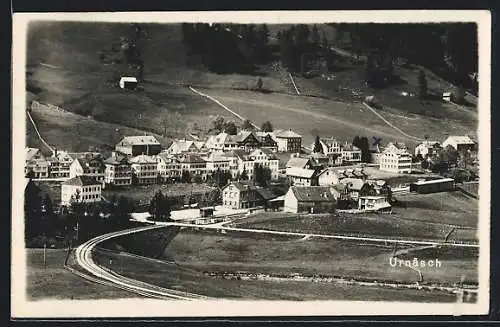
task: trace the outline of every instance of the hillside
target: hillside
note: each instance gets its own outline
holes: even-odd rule
[[[415,93],[418,86],[418,66],[395,66],[395,73],[401,82],[384,89],[372,89],[363,83],[363,65],[350,62],[339,57],[337,71],[331,71],[329,79],[318,76],[307,78],[295,75],[295,81],[303,96],[297,96],[287,73],[275,64],[279,59],[276,35],[285,25],[275,26],[269,25],[269,43],[270,59],[267,63],[257,64],[255,71],[247,74],[236,72],[223,74],[209,71],[198,54],[190,52],[183,42],[183,32],[180,24],[164,25],[154,24],[140,25],[145,34],[137,42],[143,64],[143,82],[139,91],[127,92],[116,87],[120,75],[138,73],[124,63],[101,62],[102,56],[115,53],[123,37],[131,38],[135,32],[131,24],[65,22],[61,23],[38,23],[30,29],[28,41],[27,88],[40,101],[54,104],[88,119],[93,128],[68,129],[79,117],[73,117],[63,121],[48,113],[33,113],[42,122],[39,127],[42,135],[48,134],[49,142],[59,147],[86,148],[93,142],[98,146],[108,147],[115,141],[109,126],[101,126],[98,122],[114,123],[112,130],[129,128],[131,134],[135,129],[165,136],[165,143],[175,137],[186,137],[195,124],[203,130],[207,130],[211,120],[217,116],[240,121],[213,102],[190,91],[186,86],[191,85],[218,99],[234,111],[258,124],[269,119],[276,128],[293,128],[304,135],[306,144],[310,143],[315,134],[332,135],[349,142],[355,135],[378,136],[386,141],[401,140],[411,144],[425,135],[442,140],[446,134],[474,134],[477,127],[477,111],[472,104],[461,106],[442,103],[438,98],[421,101],[415,97],[402,96],[401,92]],[[415,138],[410,139],[388,126],[379,118],[358,102],[366,95],[375,95],[381,104],[380,114],[387,120]],[[428,83],[429,92],[437,94],[450,84],[429,74]],[[320,28],[320,34],[334,39],[335,27],[325,25]],[[259,77],[262,79],[264,92],[252,91]],[[79,142],[73,137],[58,137],[70,133],[78,135]],[[29,144],[37,144],[28,131]]]

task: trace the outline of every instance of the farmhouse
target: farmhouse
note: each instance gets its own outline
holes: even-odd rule
[[[233,137],[239,148],[247,150],[252,150],[260,147],[261,145],[260,141],[258,139],[254,134],[253,132],[243,130]]]
[[[271,179],[274,180],[278,178],[279,160],[276,156],[271,150],[265,149],[256,149],[250,152],[247,152],[243,150],[236,150],[231,152],[227,154],[227,158],[230,160],[229,164],[232,175],[234,178],[237,174],[241,174],[245,171],[250,179],[254,177],[254,170],[256,165],[259,164],[263,167],[269,168],[271,175]]]
[[[270,132],[264,132],[259,131],[255,132],[255,134],[260,143],[261,148],[265,148],[277,151],[278,148],[277,143],[273,138]]]
[[[101,201],[101,190],[102,184],[91,177],[85,176],[78,176],[65,181],[61,185],[61,203],[64,205],[69,205],[72,200],[85,203],[90,203],[97,202]]]
[[[70,166],[70,173],[68,177],[73,178],[77,176],[84,176],[91,177],[101,184],[103,188],[105,185],[105,167],[103,159],[101,155],[96,153],[84,153],[82,154],[77,154],[76,157]]]
[[[238,145],[237,139],[234,135],[230,135],[227,133],[223,132],[216,135],[212,135],[206,140],[205,146],[208,150],[215,151],[225,151],[223,152],[235,150],[239,148],[239,143]]]
[[[250,208],[258,206],[262,204],[262,200],[261,196],[257,190],[256,186],[245,183],[239,182],[231,182],[222,189],[222,194],[223,206],[228,208],[235,209],[239,209]]]
[[[335,185],[340,183],[344,179],[348,178],[365,180],[370,176],[361,168],[341,168],[337,167],[337,168],[330,167],[325,169],[324,169],[318,173],[318,185],[321,186]]]
[[[453,147],[457,151],[461,152],[469,150],[473,151],[475,147],[475,143],[470,137],[466,136],[449,136],[442,144],[442,148],[446,148],[449,145]]]
[[[310,169],[306,169],[294,167],[286,168],[286,175],[291,185],[300,186],[316,186],[318,185],[317,181],[316,170]]]
[[[292,186],[285,195],[284,202],[284,212],[301,213],[330,213],[334,211],[336,207],[336,200],[340,195],[338,191],[331,187],[313,186],[314,187]]]
[[[157,168],[158,164],[158,160],[156,157],[145,155],[139,155],[128,159],[132,169],[132,184],[145,185],[155,184],[158,179],[158,172]]]
[[[286,168],[296,167],[297,168],[306,169],[310,169],[311,167],[311,160],[308,158],[299,157],[298,155],[294,154],[292,154],[290,158],[286,164]]]
[[[411,173],[412,157],[406,145],[402,143],[394,143],[390,142],[392,143],[388,143],[384,150],[380,159],[380,170],[397,173]]]
[[[136,77],[126,76],[122,76],[119,82],[119,85],[121,89],[133,90],[137,88],[138,82],[137,78]]]
[[[111,156],[104,161],[105,169],[105,173],[104,180],[106,184],[117,186],[123,186],[132,184],[132,169],[130,165],[126,156],[113,152]]]
[[[349,197],[353,200],[358,201],[360,196],[371,195],[375,195],[374,187],[369,183],[362,179],[356,178],[345,178],[341,180],[340,179],[340,183],[346,187]]]
[[[415,149],[415,156],[418,156],[419,154],[424,158],[427,156],[431,156],[435,154],[442,149],[440,143],[436,141],[427,141],[427,140],[417,145]]]
[[[35,159],[32,159],[27,161],[25,165],[25,175],[29,174],[28,173],[32,174],[32,178],[38,179],[43,178],[47,178],[49,177],[50,167],[50,162],[43,158],[39,158]]]
[[[35,159],[42,159],[43,157],[42,153],[41,152],[38,148],[31,148],[27,147],[26,149],[25,147],[25,161],[29,161]]]
[[[285,131],[281,130],[275,130],[272,135],[277,144],[278,150],[280,152],[285,152],[300,153],[302,146],[302,136],[296,133],[290,129]]]
[[[454,179],[450,178],[441,178],[443,179],[431,180],[420,180],[416,182],[410,184],[410,192],[415,192],[423,194],[428,193],[445,192],[454,190],[455,185],[454,184]]]
[[[115,150],[130,156],[137,156],[142,154],[149,155],[158,155],[161,151],[161,145],[159,141],[153,136],[126,136],[115,146]]]

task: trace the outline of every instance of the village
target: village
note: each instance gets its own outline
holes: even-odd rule
[[[317,137],[313,145],[303,146],[301,135],[291,130],[275,130],[271,132],[240,130],[235,136],[224,132],[210,136],[204,141],[176,139],[165,149],[154,136],[142,135],[125,137],[118,143],[110,156],[106,158],[98,152],[73,153],[55,149],[51,157],[46,157],[37,148],[26,148],[25,177],[39,183],[50,183],[59,189],[60,201],[55,207],[70,207],[72,202],[95,203],[103,200],[102,190],[131,189],[161,184],[190,183],[194,185],[208,184],[217,186],[219,195],[202,204],[187,200],[177,217],[201,223],[214,214],[214,207],[221,208],[219,215],[264,210],[317,214],[341,211],[350,213],[376,211],[391,212],[392,193],[401,194],[412,192],[427,193],[455,190],[456,183],[478,179],[474,172],[463,168],[477,164],[477,143],[467,136],[448,136],[443,142],[424,140],[413,151],[403,143],[390,142],[384,146],[375,140],[365,155],[359,147],[332,137],[323,138]]]

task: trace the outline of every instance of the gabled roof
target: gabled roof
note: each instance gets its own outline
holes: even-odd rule
[[[178,161],[178,158],[174,155],[168,153],[162,152],[157,155],[157,159],[162,160],[165,162],[170,163],[168,162]]]
[[[273,199],[277,197],[270,189],[264,188],[257,188],[256,190],[262,199],[267,201]]]
[[[312,178],[314,175],[316,171],[311,169],[306,169],[295,167],[290,167],[286,169],[286,174],[287,176],[291,176],[305,178]]]
[[[168,151],[172,152],[173,153],[178,153],[187,152],[191,150],[198,150],[198,148],[194,142],[195,141],[185,140],[174,140],[168,149]]]
[[[150,164],[157,163],[157,158],[153,156],[150,156],[142,154],[131,158],[129,159],[129,163],[134,164]]]
[[[160,145],[160,142],[153,136],[148,136],[144,135],[146,136],[126,136],[119,142],[124,144],[125,145]]]
[[[193,154],[189,154],[180,158],[180,162],[189,163],[205,163],[205,159],[204,161],[200,156]]]
[[[122,81],[129,82],[136,82],[137,84],[137,79],[136,77],[126,76],[122,76],[121,79]]]
[[[361,151],[360,149],[352,144],[348,143],[345,143],[341,145],[341,151]]]
[[[222,153],[215,152],[211,152],[208,156],[201,158],[207,162],[229,162],[230,160],[230,158],[224,154]]]
[[[310,159],[301,157],[293,157],[289,159],[286,165],[287,168],[291,167],[304,168],[306,167],[306,165],[310,164]]]
[[[233,137],[233,140],[237,142],[241,142],[245,141],[248,137],[252,136],[256,138],[252,131],[244,130],[243,130],[238,133],[238,134]]]
[[[474,144],[474,141],[468,136],[450,136],[442,143],[449,142],[453,142],[457,144]]]
[[[327,137],[329,138],[320,138],[320,143],[323,143],[324,145],[329,147],[335,144],[341,145],[340,144],[340,143],[336,138],[332,137]]]
[[[307,187],[299,186],[293,186],[289,188],[293,193],[296,199],[300,202],[332,202],[336,200],[334,193],[330,187],[316,186]]]
[[[101,183],[97,182],[94,178],[87,176],[78,176],[73,178],[72,178],[63,182],[62,185],[82,186],[97,185],[101,185]]]
[[[40,154],[40,150],[37,148],[31,148],[27,147],[26,149],[25,147],[26,155],[26,159],[27,161],[32,159],[32,158],[38,154]]]
[[[104,168],[104,163],[103,159],[99,153],[99,155],[91,154],[87,154],[87,155],[79,157],[78,157],[73,161],[79,163],[80,166],[85,169],[85,168],[92,167]]]
[[[303,137],[290,129],[288,130],[275,130],[273,133],[274,136],[278,138],[300,138]]]
[[[124,164],[128,164],[128,158],[125,156],[117,153],[104,160],[105,165],[106,164],[117,165]]]
[[[385,153],[392,152],[399,155],[405,155],[409,154],[408,147],[403,143],[402,143],[392,142],[388,143],[383,152]]]
[[[365,183],[365,181],[361,179],[357,178],[346,178],[340,180],[340,183],[348,187],[350,190],[359,191],[361,190]]]
[[[240,191],[251,190],[256,190],[257,188],[257,187],[249,183],[245,183],[240,181],[233,181],[226,185],[222,190],[223,190],[232,185]]]

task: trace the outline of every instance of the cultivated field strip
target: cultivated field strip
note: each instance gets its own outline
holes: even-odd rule
[[[444,246],[470,248],[479,248],[479,244],[462,242],[445,242],[429,241],[407,240],[388,238],[366,237],[351,236],[331,234],[323,234],[307,233],[291,232],[260,229],[239,228],[235,227],[229,227],[218,225],[197,225],[181,223],[157,223],[165,226],[169,225],[183,227],[193,227],[207,229],[212,229],[229,231],[244,232],[279,235],[305,237],[307,236],[319,238],[347,240],[373,242],[378,243],[391,243],[415,245]]]
[[[141,227],[110,233],[97,237],[86,242],[75,249],[75,255],[78,264],[84,269],[96,278],[119,288],[149,297],[161,299],[194,300],[192,299],[208,299],[208,297],[196,294],[163,288],[158,286],[135,280],[125,277],[102,267],[95,263],[92,257],[93,248],[102,242],[113,238],[163,227],[162,225],[152,225],[154,226]]]

